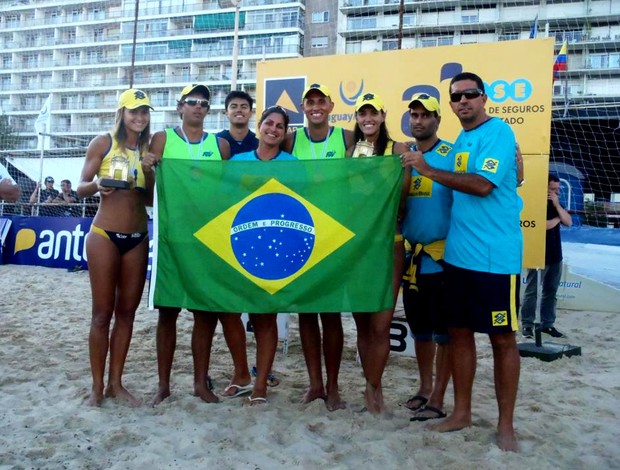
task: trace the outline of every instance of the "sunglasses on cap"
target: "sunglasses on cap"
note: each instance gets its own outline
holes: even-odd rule
[[[47,179],[46,178],[45,183],[54,183],[54,180],[52,179]]]
[[[415,95],[415,100],[427,100],[431,98],[432,97],[428,94],[424,93],[420,93],[420,94]]]
[[[483,91],[477,88],[473,89],[470,89],[459,92],[450,93],[450,101],[454,103],[462,101],[461,100],[463,96],[468,100],[474,99],[484,95]]]
[[[191,106],[195,106],[199,104],[202,108],[205,108],[209,106],[209,100],[205,99],[188,98],[183,100],[183,103],[188,105]]]

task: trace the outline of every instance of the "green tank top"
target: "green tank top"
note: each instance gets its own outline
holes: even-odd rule
[[[201,142],[187,142],[183,137],[178,134],[174,128],[166,128],[166,141],[163,153],[162,158],[185,159],[218,160],[222,159],[217,140],[216,134],[205,134]]]
[[[330,127],[330,131],[326,140],[318,141],[311,141],[307,133],[306,128],[297,129],[295,135],[292,152],[294,156],[301,160],[329,158],[345,158],[346,154],[346,143],[344,133],[344,129],[339,127]]]

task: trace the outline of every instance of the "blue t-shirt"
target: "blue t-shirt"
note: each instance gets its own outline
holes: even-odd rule
[[[259,159],[257,155],[255,150],[253,151],[247,152],[234,155],[230,160],[241,161],[263,161]],[[280,151],[275,157],[269,160],[264,161],[270,161],[278,160],[282,161],[287,160],[296,160],[298,159],[294,156],[284,151]]]
[[[450,222],[450,214],[452,203],[452,190],[445,186],[419,174],[415,169],[411,168],[411,182],[406,203],[406,214],[402,227],[403,235],[413,246],[418,243],[426,245],[435,241],[445,239],[448,233]],[[454,159],[451,153],[452,144],[443,140],[438,140],[435,145],[424,153],[425,162],[436,168],[447,171],[454,171]],[[443,271],[442,266],[433,260],[429,255],[423,254],[420,267],[420,274],[434,273]]]
[[[445,261],[455,266],[476,271],[500,274],[517,274],[521,273],[522,251],[522,235],[520,225],[520,212],[522,208],[522,201],[517,192],[517,169],[515,149],[516,143],[514,134],[510,126],[498,118],[491,118],[474,129],[461,131],[453,147],[454,171],[465,173],[474,173],[483,177],[492,183],[494,187],[490,193],[484,197],[473,195],[454,190],[451,222],[446,242]]]
[[[241,141],[236,141],[232,135],[230,134],[229,130],[224,130],[216,134],[217,137],[221,137],[228,141],[230,146],[231,156],[241,153],[249,152],[250,151],[255,150],[258,146],[259,141],[254,132],[249,130],[245,138]]]

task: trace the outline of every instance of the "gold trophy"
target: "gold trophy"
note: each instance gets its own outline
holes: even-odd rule
[[[352,158],[365,157],[369,157],[374,155],[374,144],[371,142],[365,140],[363,141],[361,140],[357,142],[352,155]]]
[[[104,187],[108,188],[125,189],[130,189],[131,185],[129,179],[129,162],[127,158],[122,156],[115,156],[111,158],[109,173],[109,178],[102,178],[99,184]]]

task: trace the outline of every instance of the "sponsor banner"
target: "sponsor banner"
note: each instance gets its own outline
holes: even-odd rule
[[[93,218],[65,217],[33,217],[16,216],[11,217],[12,223],[3,252],[3,263],[71,269],[79,266],[83,269],[87,269],[87,258],[85,244],[85,240],[92,222]],[[150,239],[149,262],[147,277],[150,277],[152,242]],[[151,238],[152,224],[149,220],[149,237]]]
[[[545,221],[546,214],[538,206],[545,207],[546,193],[546,173],[549,156],[552,92],[553,38],[377,52],[373,53],[325,56],[260,62],[257,66],[257,114],[268,106],[277,104],[287,109],[292,116],[291,127],[302,126],[301,94],[304,88],[315,82],[327,87],[335,104],[330,120],[332,125],[353,129],[355,117],[354,110],[355,100],[364,93],[374,92],[380,95],[386,105],[387,115],[386,122],[391,135],[397,141],[410,141],[408,105],[414,93],[423,92],[436,97],[440,101],[442,118],[438,136],[450,141],[455,140],[462,127],[449,105],[449,81],[457,74],[464,71],[476,72],[485,82],[485,91],[488,97],[486,108],[489,115],[499,117],[511,125],[523,154],[527,156],[525,168],[526,182],[520,193],[524,201],[522,224],[524,235],[524,267],[544,267]],[[539,171],[544,171],[543,177],[533,178]]]

